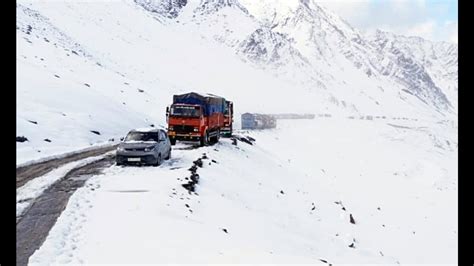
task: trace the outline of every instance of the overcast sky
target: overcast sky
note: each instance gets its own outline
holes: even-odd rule
[[[379,29],[388,31],[399,34],[411,36],[419,36],[429,40],[457,43],[458,39],[458,0],[315,0],[317,2],[338,14],[356,28],[363,30],[370,30]]]

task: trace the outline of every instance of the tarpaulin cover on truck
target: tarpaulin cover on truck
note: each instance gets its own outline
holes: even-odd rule
[[[196,93],[186,93],[188,94],[176,95],[173,96],[173,103],[190,104],[197,104],[203,106],[203,113],[206,117],[214,113],[224,113],[225,107],[225,99],[221,97],[213,95],[203,95]]]

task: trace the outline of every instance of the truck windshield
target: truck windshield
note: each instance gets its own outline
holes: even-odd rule
[[[201,114],[201,110],[199,106],[172,106],[171,109],[171,115],[174,116],[178,116],[195,117],[199,117]]]
[[[125,141],[153,141],[158,142],[158,134],[155,132],[131,132],[126,136]]]

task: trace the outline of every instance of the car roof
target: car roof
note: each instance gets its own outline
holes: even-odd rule
[[[154,128],[150,127],[151,128],[137,128],[130,131],[133,132],[143,132],[141,133],[149,132],[154,133],[152,132],[157,132],[161,129],[157,128]]]

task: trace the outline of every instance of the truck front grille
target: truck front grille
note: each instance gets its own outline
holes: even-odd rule
[[[187,133],[194,132],[193,129],[194,131],[194,126],[184,125],[173,125],[173,131],[174,131],[179,134],[180,133]]]

